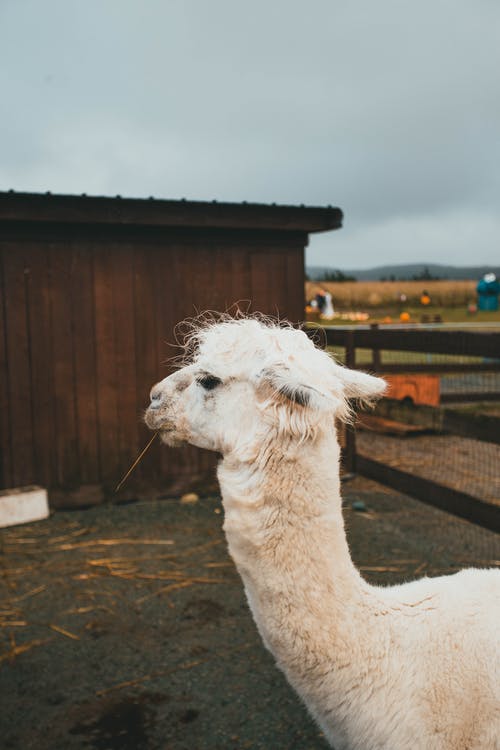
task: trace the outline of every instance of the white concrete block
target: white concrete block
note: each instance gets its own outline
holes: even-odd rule
[[[46,489],[34,485],[0,491],[0,527],[5,527],[43,519],[49,517],[49,511],[47,493]]]

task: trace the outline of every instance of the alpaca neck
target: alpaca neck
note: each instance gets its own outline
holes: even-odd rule
[[[242,577],[252,611],[264,641],[290,676],[297,658],[303,656],[301,645],[306,638],[308,645],[309,668],[332,647],[332,637],[343,646],[336,649],[336,656],[343,662],[352,627],[353,609],[358,607],[366,595],[366,586],[351,561],[345,535],[341,506],[339,475],[339,448],[333,432],[319,438],[311,445],[302,445],[294,451],[280,451],[276,442],[262,449],[258,459],[251,465],[227,456],[218,468],[225,512],[225,528],[229,549]],[[318,630],[318,622],[330,623],[327,631]]]

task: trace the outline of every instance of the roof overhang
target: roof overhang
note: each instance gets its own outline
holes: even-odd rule
[[[330,206],[323,207],[249,203],[239,203],[174,200],[110,197],[93,197],[84,195],[60,195],[48,193],[26,193],[10,191],[0,193],[0,223],[5,225],[16,222],[39,223],[111,225],[130,226],[251,229],[290,231],[311,233],[334,230],[342,226],[343,212],[338,208]]]

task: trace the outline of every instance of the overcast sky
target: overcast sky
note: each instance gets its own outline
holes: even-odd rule
[[[338,205],[345,213],[344,229],[311,238],[307,262],[342,268],[360,268],[389,263],[423,261],[465,265],[500,264],[500,2],[496,0],[307,0],[251,0],[0,0],[0,189],[127,196]]]

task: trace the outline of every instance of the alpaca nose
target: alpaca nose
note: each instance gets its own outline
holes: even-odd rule
[[[161,390],[157,388],[153,388],[150,394],[150,409],[156,409],[160,407],[162,399],[162,394]]]

